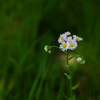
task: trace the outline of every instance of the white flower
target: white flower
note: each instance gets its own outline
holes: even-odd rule
[[[67,35],[71,35],[71,33],[67,31],[68,32],[65,32],[66,37]]]
[[[83,39],[81,37],[74,35],[73,34],[74,39],[76,39],[78,41],[82,41]]]
[[[69,42],[76,42],[76,39],[74,37],[72,40],[72,36],[70,36],[65,39],[65,40]]]
[[[71,42],[73,40],[72,37],[73,36],[70,36],[66,38],[66,41]]]
[[[69,47],[69,42],[65,43],[67,42],[62,42],[59,48],[63,51],[67,51],[67,50]]]
[[[77,45],[77,42],[72,41],[71,43],[70,41],[69,49],[72,50],[76,49]]]
[[[60,36],[58,40],[59,43],[65,42],[64,41],[66,37],[66,36],[67,35],[64,34],[60,35]]]
[[[82,58],[78,57],[80,58],[77,58],[77,61],[78,63],[82,61]]]

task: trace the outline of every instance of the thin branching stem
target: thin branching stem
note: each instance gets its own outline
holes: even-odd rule
[[[72,83],[72,79],[71,68],[69,68],[70,78],[70,100],[72,100],[72,89],[71,91]],[[67,66],[69,66],[68,58],[69,50],[67,53]]]
[[[49,46],[52,48],[56,48],[61,49],[57,46]],[[65,51],[60,50],[63,52],[66,54],[68,53]]]

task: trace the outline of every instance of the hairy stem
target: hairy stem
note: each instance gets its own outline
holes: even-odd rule
[[[71,91],[72,83],[72,79],[71,68],[69,69],[70,77],[70,100],[72,100],[72,89]],[[67,54],[67,66],[69,66],[68,57],[68,51]]]

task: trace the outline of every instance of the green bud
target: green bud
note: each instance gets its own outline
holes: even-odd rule
[[[85,60],[83,60],[79,63],[84,64],[85,62]]]
[[[44,47],[44,50],[49,53],[51,53],[51,46],[47,45]]]
[[[51,53],[50,49],[48,52],[49,53]]]

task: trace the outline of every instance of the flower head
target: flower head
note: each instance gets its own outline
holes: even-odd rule
[[[81,37],[74,35],[73,34],[74,39],[76,39],[78,41],[82,41],[83,39]]]
[[[64,34],[60,35],[60,36],[58,40],[59,43],[65,42],[64,41],[66,37],[66,36],[67,35]]]
[[[76,39],[72,38],[72,36],[70,36],[65,39],[65,40],[69,42],[76,42]]]
[[[69,42],[62,42],[59,48],[63,51],[67,51],[67,50],[69,47]]]
[[[66,32],[65,33],[66,37],[68,36],[66,35],[70,35],[72,34],[68,31]]]
[[[58,38],[58,42],[61,44],[60,47],[64,52],[66,50],[67,52],[67,49],[72,50],[76,49],[77,45],[77,41],[79,41],[84,40],[80,37],[75,35],[71,36],[67,36],[71,34],[71,33],[67,31],[67,32],[64,33],[60,35],[59,40]],[[65,47],[61,45],[64,43],[70,45]]]
[[[72,50],[76,49],[77,45],[77,42],[72,41],[71,43],[70,41],[69,49]]]

